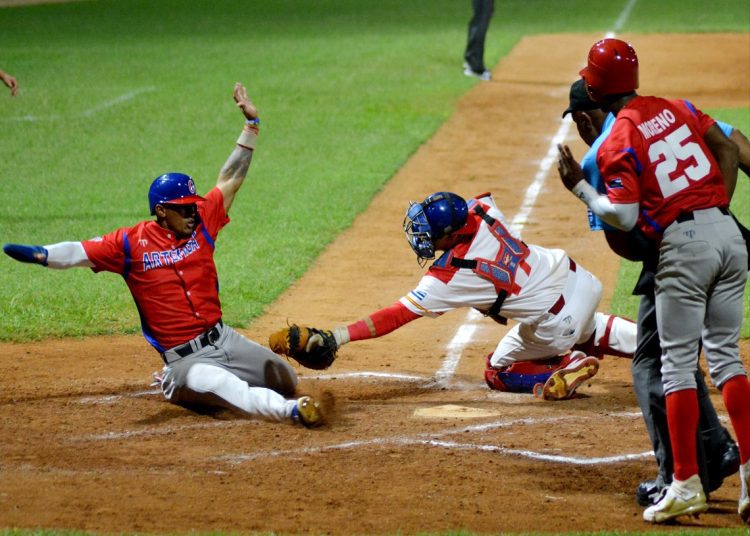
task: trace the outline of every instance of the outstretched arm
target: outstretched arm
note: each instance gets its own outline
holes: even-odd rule
[[[328,368],[335,360],[338,349],[343,345],[351,341],[380,337],[419,317],[398,301],[394,305],[380,310],[371,315],[348,326],[340,326],[330,330],[325,330],[293,324],[274,333],[269,336],[269,347],[276,353],[293,358],[303,366],[317,370]]]
[[[350,341],[361,340],[383,336],[420,317],[408,309],[399,301],[388,307],[382,309],[346,327],[344,332],[341,327],[334,331],[339,345]]]
[[[81,243],[82,242],[63,242],[55,244],[42,246],[15,244],[5,244],[3,248],[4,252],[11,257],[21,262],[38,264],[52,268],[59,269],[64,269],[74,267],[93,267],[94,265],[89,259]]]
[[[257,110],[249,98],[245,87],[239,82],[235,84],[233,97],[246,119],[246,123],[242,133],[238,139],[237,144],[220,171],[217,181],[217,186],[223,194],[225,211],[229,210],[232,204],[236,193],[243,183],[248,171],[252,158],[259,129],[259,122]]]

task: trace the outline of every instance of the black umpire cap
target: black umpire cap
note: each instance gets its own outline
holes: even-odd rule
[[[588,111],[598,109],[602,106],[594,102],[590,99],[586,91],[584,80],[581,78],[571,85],[569,97],[569,105],[562,115],[563,119],[568,113],[575,111]]]

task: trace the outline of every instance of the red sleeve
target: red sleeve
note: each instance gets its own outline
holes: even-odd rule
[[[641,141],[628,119],[615,122],[610,134],[601,145],[597,153],[597,164],[605,183],[607,196],[613,204],[628,204],[640,202],[640,186],[639,176],[643,170],[639,155],[641,154],[640,147]]]
[[[224,208],[224,200],[222,192],[218,187],[215,187],[205,195],[205,201],[199,203],[198,208],[201,220],[212,238],[215,240],[219,232],[230,220]]]
[[[122,274],[124,270],[124,262],[125,258],[124,245],[124,236],[126,229],[119,229],[100,237],[90,240],[82,241],[81,243],[88,258],[94,265],[92,269],[94,272],[107,271]]]
[[[348,326],[348,330],[351,341],[360,340],[379,337],[391,332],[407,323],[421,317],[412,312],[399,302],[380,310],[367,317],[366,319],[360,320]]]

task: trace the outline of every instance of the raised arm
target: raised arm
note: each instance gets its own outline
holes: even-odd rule
[[[18,89],[18,83],[16,78],[7,73],[0,69],[0,80],[9,88],[11,92],[11,96],[16,96]]]
[[[246,123],[234,149],[223,166],[219,174],[216,185],[222,192],[224,199],[224,207],[227,212],[230,208],[236,193],[243,183],[248,171],[252,158],[259,129],[259,122],[257,110],[249,98],[245,87],[239,82],[235,84],[233,97],[246,119]]]

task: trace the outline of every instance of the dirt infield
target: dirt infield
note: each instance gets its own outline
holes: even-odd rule
[[[326,375],[301,371],[301,391],[330,390],[337,397],[338,413],[331,426],[314,432],[288,425],[247,420],[227,414],[198,415],[166,403],[148,384],[151,371],[160,367],[160,359],[140,337],[110,337],[0,345],[0,526],[73,528],[106,532],[269,531],[300,534],[404,534],[461,529],[485,533],[611,529],[646,530],[632,492],[639,481],[654,476],[655,466],[632,389],[627,359],[605,358],[598,376],[573,400],[550,404],[526,396],[491,392],[482,383],[483,356],[493,349],[505,328],[462,310],[438,319],[417,321],[382,339],[348,345]],[[493,82],[479,84],[460,100],[455,115],[417,152],[354,223],[317,261],[310,271],[244,333],[259,341],[288,320],[329,327],[353,320],[392,303],[415,284],[421,273],[399,227],[407,202],[444,188],[468,195],[491,191],[510,219],[516,215],[559,126],[570,84],[596,35],[527,37],[495,69]],[[691,98],[701,108],[749,106],[750,73],[734,66],[750,64],[750,35],[631,36],[642,62],[642,93]],[[522,232],[526,241],[565,249],[612,289],[617,265],[600,235],[588,232],[583,207],[560,186],[553,166]],[[684,523],[702,527],[738,527],[736,477],[712,496],[710,513]],[[584,152],[572,129],[567,138],[579,156]],[[693,77],[693,73],[711,71],[712,77]],[[317,295],[320,288],[329,288],[327,299]],[[750,362],[747,343],[742,354]]]

